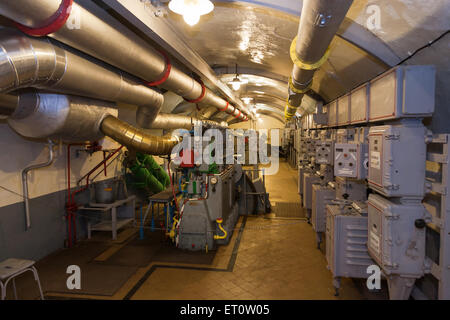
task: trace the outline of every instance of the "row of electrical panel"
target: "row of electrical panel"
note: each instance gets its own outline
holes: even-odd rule
[[[370,266],[379,266],[388,284],[390,299],[408,299],[416,279],[423,277],[429,268],[425,259],[426,227],[431,217],[421,202],[426,194],[425,171],[427,157],[426,146],[431,137],[420,118],[431,114],[434,108],[430,95],[434,90],[433,68],[422,66],[409,67],[397,67],[334,103],[347,106],[350,115],[352,102],[365,100],[366,122],[376,119],[391,120],[379,125],[358,127],[299,130],[298,178],[300,199],[307,213],[307,217],[317,235],[319,249],[325,235],[327,264],[333,275],[333,283],[338,293],[341,277],[368,278]],[[414,80],[420,76],[423,82],[420,86]],[[342,124],[352,124],[350,118]],[[426,96],[416,97],[422,91]],[[363,90],[366,98],[361,99]],[[362,104],[357,109],[361,111]]]
[[[368,123],[407,118],[417,118],[430,116],[434,113],[435,97],[435,66],[399,66],[358,87],[350,92],[327,104],[322,107],[322,114],[310,114],[302,118],[302,129],[313,129],[352,125],[363,125]]]

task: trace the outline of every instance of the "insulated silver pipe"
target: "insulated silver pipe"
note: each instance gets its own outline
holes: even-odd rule
[[[291,50],[291,58],[293,58],[294,65],[291,78],[289,81],[289,93],[288,102],[285,109],[285,119],[288,120],[295,114],[302,101],[304,95],[311,85],[313,78],[315,72],[327,58],[327,50],[340,25],[344,19],[353,1],[354,0],[336,0],[332,1],[324,0],[304,0],[301,14],[299,27],[295,45]]]
[[[32,92],[28,92],[17,96],[17,104],[14,111],[7,120],[9,126],[16,132],[24,137],[36,139],[43,139],[48,138],[62,140],[65,142],[74,142],[95,141],[104,137],[100,130],[100,126],[102,121],[106,116],[111,115],[114,107],[113,103],[75,96],[56,94],[48,94]]]
[[[189,130],[193,128],[194,125],[201,122],[204,127],[211,128],[225,128],[228,127],[215,121],[209,120],[200,119],[195,117],[185,116],[173,114],[167,114],[159,113],[155,120],[153,122],[151,126],[152,129],[167,129],[171,130],[176,129],[185,129]]]
[[[179,143],[180,139],[176,137],[164,137],[151,135],[145,131],[130,125],[112,115],[111,111],[114,104],[82,97],[66,95],[30,92],[8,99],[11,103],[7,107],[14,110],[7,120],[10,127],[20,135],[29,138],[46,138],[61,139],[67,142],[94,141],[102,138],[106,135],[121,144],[138,151],[153,155],[164,155],[169,154],[174,146]],[[188,117],[182,121],[191,123],[192,119]],[[173,121],[182,124],[179,118]],[[15,107],[13,101],[17,101]]]
[[[73,3],[71,14],[68,21],[73,18],[81,22],[79,28],[67,23],[57,31],[48,36],[112,65],[146,81],[150,82],[161,79],[164,75],[167,68],[164,56],[142,39],[106,13],[97,16],[76,3]],[[0,6],[0,14],[13,20],[27,27],[34,28],[45,26],[58,9],[63,0],[16,0],[12,1],[1,1]],[[167,79],[160,87],[174,92],[187,99],[192,100],[199,98],[202,93],[202,85],[173,65]],[[227,106],[227,102],[206,88],[205,95],[200,104],[215,107],[235,116],[240,120],[247,120],[245,113],[232,106]],[[137,122],[144,127],[149,128],[152,124],[144,119]],[[146,114],[139,111],[141,115]]]
[[[49,139],[47,144],[49,152],[48,159],[46,162],[29,166],[22,170],[22,178],[23,194],[25,207],[26,229],[28,231],[31,227],[31,220],[29,203],[28,180],[28,172],[36,169],[43,168],[49,166],[53,163],[54,159],[54,154],[53,149],[54,143]]]
[[[14,111],[16,107],[18,104],[18,97],[13,95],[10,95],[0,94],[0,119],[4,119],[11,115]]]
[[[140,84],[121,72],[81,57],[63,48],[48,38],[35,38],[29,37],[14,29],[2,28],[0,32],[0,93],[6,93],[16,89],[30,87],[43,88],[54,91],[88,97],[107,101],[122,102],[139,106],[139,111],[137,116],[147,123],[151,123],[158,113],[163,103],[163,95],[151,89]]]
[[[152,136],[140,128],[136,128],[125,122],[112,116],[106,116],[102,122],[100,128],[103,133],[119,143],[137,151],[152,155],[166,155],[170,154],[172,150],[181,140],[179,137],[171,136]]]

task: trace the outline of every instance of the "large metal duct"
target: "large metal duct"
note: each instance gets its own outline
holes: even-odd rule
[[[302,101],[303,96],[309,89],[311,85],[315,71],[326,61],[329,53],[329,46],[340,25],[345,17],[353,1],[354,0],[304,0],[301,14],[299,27],[297,36],[292,43],[290,52],[294,65],[291,78],[289,80],[289,95],[287,104],[285,108],[285,119],[289,121],[295,114]],[[303,109],[301,113],[306,112]]]
[[[112,113],[114,104],[107,102],[76,96],[44,93],[28,92],[17,96],[0,94],[0,101],[10,101],[4,103],[7,111],[1,115],[8,117],[7,121],[10,127],[23,137],[40,139],[44,138],[61,139],[67,142],[94,141],[102,138],[106,135],[121,144],[147,154],[154,155],[164,155],[169,154],[174,146],[180,142],[180,137],[167,137],[153,136],[118,119]]]
[[[29,37],[14,29],[2,28],[0,32],[0,92],[9,92],[16,89],[29,87],[44,88],[49,90],[88,97],[102,100],[122,102],[139,106],[137,120],[141,119],[150,124],[158,113],[163,103],[163,96],[152,89],[142,85],[123,74],[118,70],[106,67],[83,58],[61,47],[49,38],[35,38]]]
[[[77,14],[77,19],[81,22],[80,29],[66,24],[48,36],[108,63],[146,81],[152,82],[160,80],[168,73],[168,77],[160,86],[165,89],[172,91],[189,100],[195,100],[205,94],[200,103],[209,106],[213,106],[220,110],[233,115],[241,121],[248,119],[244,112],[233,106],[205,87],[205,93],[201,84],[173,66],[169,71],[166,57],[116,20],[105,14],[101,18],[96,16],[78,4],[73,3],[71,14]],[[16,0],[0,2],[0,14],[28,28],[40,28],[48,25],[60,8],[69,1],[63,0]],[[144,127],[149,128],[152,124],[143,119],[138,123]]]
[[[114,104],[87,98],[57,94],[44,94],[31,92],[16,96],[17,103],[14,111],[7,119],[8,125],[16,132],[24,137],[42,139],[42,138],[59,139],[68,142],[95,141],[104,137],[100,129],[100,125],[105,117],[112,114]]]
[[[201,122],[204,127],[211,128],[226,128],[226,126],[215,121],[209,120],[203,120],[195,117],[185,116],[173,114],[167,114],[159,113],[153,122],[151,126],[152,129],[166,129],[170,130],[177,129],[184,129],[191,130],[195,124]]]
[[[132,126],[127,123],[112,116],[108,116],[103,119],[100,129],[103,133],[123,145],[141,152],[152,155],[165,155],[170,154],[172,150],[181,140],[179,137],[171,136],[153,136],[148,134],[143,130]]]

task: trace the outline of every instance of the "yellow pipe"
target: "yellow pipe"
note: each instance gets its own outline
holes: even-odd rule
[[[173,219],[173,223],[172,228],[168,234],[170,238],[171,238],[173,242],[175,239],[176,232],[175,231],[177,222],[179,221],[174,217]]]
[[[214,240],[219,240],[228,238],[227,237],[227,231],[223,228],[222,223],[223,223],[223,219],[217,219],[216,222],[217,223],[219,228],[223,233],[223,235],[222,236],[218,235],[214,235]]]

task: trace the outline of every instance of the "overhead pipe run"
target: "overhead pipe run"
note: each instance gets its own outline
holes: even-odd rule
[[[166,114],[160,113],[153,122],[151,126],[152,129],[185,129],[189,130],[193,128],[195,124],[201,124],[205,127],[210,128],[220,128],[224,129],[228,126],[211,120],[206,120],[194,117],[178,115],[174,114]]]
[[[152,89],[142,85],[126,76],[122,72],[88,60],[77,55],[63,48],[50,39],[46,38],[35,38],[29,37],[14,29],[4,28],[0,30],[0,72],[2,76],[0,80],[0,93],[6,93],[21,88],[32,87],[48,89],[54,91],[83,96],[102,100],[127,103],[140,106],[137,116],[137,120],[141,119],[147,123],[151,123],[159,112],[164,100],[162,95]]]
[[[123,121],[112,116],[107,116],[102,122],[100,129],[106,135],[121,144],[146,154],[155,155],[168,155],[177,144],[181,142],[181,138],[174,136],[154,136],[147,134],[144,130],[134,127]]]
[[[19,134],[25,137],[39,139],[46,138],[61,139],[67,142],[95,141],[107,136],[121,144],[140,152],[152,155],[168,155],[181,140],[179,137],[155,136],[149,134],[143,130],[132,126],[112,115],[114,104],[82,97],[65,95],[29,92],[8,100],[12,103],[8,106],[8,110],[14,109],[13,113],[7,119],[8,125]]]
[[[289,86],[288,91],[289,95],[285,109],[285,120],[290,120],[296,113],[298,108],[301,104],[304,94],[310,89],[315,71],[327,60],[329,53],[329,46],[340,25],[344,19],[353,1],[354,0],[304,0],[297,37],[293,40],[290,50],[290,55],[294,64],[292,74],[289,80]],[[302,110],[303,113],[308,110]]]
[[[16,0],[14,1],[1,1],[0,6],[0,14],[16,22],[19,29],[28,34],[35,36],[48,36],[99,59],[146,81],[148,86],[160,86],[165,89],[176,93],[192,103],[196,103],[215,107],[221,111],[233,115],[241,121],[247,121],[248,117],[244,110],[240,110],[215,94],[200,82],[193,79],[171,64],[169,57],[155,49],[116,20],[105,13],[98,17],[71,0],[42,0],[38,2],[34,0]],[[151,128],[151,117],[138,117],[140,126],[147,128]],[[78,29],[67,22],[72,16],[82,23]],[[146,111],[138,110],[139,115],[146,115]]]
[[[48,140],[48,149],[49,151],[48,160],[44,163],[32,165],[22,170],[22,181],[23,193],[25,208],[26,226],[26,230],[29,230],[31,227],[31,219],[29,203],[28,180],[28,173],[33,170],[50,166],[54,162],[53,142],[50,140]]]

